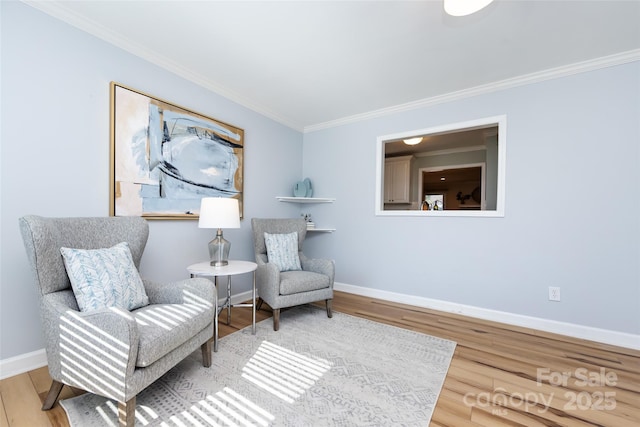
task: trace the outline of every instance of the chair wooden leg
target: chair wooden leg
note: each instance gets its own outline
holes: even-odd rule
[[[120,427],[135,427],[135,414],[136,398],[135,396],[124,403],[118,401],[118,422]]]
[[[332,318],[332,299],[327,299],[326,302],[326,306],[327,316],[330,318]]]
[[[262,298],[258,298],[258,301],[256,307],[256,311],[259,311],[261,308],[264,301]]]
[[[273,319],[274,331],[278,331],[279,329],[280,310],[281,309],[273,309]]]
[[[42,411],[50,410],[55,403],[63,387],[63,383],[59,382],[60,381],[53,380],[50,388],[42,407]]]
[[[203,366],[207,368],[211,366],[212,362],[211,344],[211,340],[207,340],[204,344],[201,345],[202,356],[203,360]]]

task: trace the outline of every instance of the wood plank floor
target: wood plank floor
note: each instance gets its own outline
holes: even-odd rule
[[[430,425],[458,427],[469,426],[585,426],[640,427],[640,352],[628,349],[446,313],[368,298],[336,291],[332,307],[337,311],[456,341],[457,347]],[[0,381],[0,427],[29,426],[68,426],[65,413],[57,403],[51,411],[43,412],[39,409],[51,383],[46,367]],[[227,335],[251,324],[250,310],[234,308],[231,326],[225,326],[226,312],[221,313],[220,336]],[[63,398],[82,392],[64,387]],[[258,314],[258,321],[269,317],[271,313],[263,308]]]

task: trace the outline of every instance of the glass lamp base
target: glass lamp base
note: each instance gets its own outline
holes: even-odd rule
[[[223,238],[222,230],[218,229],[216,236],[208,245],[210,257],[210,265],[216,267],[220,267],[228,265],[228,257],[230,249],[230,242]]]

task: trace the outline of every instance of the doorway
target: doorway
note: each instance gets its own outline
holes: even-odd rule
[[[419,172],[419,200],[430,200],[435,196],[442,196],[444,210],[486,210],[485,193],[485,162],[475,164],[453,165],[445,167],[421,168]]]

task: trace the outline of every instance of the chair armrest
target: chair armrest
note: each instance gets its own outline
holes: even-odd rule
[[[280,272],[278,267],[272,263],[258,263],[256,271],[256,285],[258,296],[268,303],[273,302],[279,296],[280,280]]]
[[[77,344],[84,347],[86,345],[85,349],[104,364],[109,366],[115,372],[121,372],[128,377],[133,374],[137,357],[140,338],[137,324],[133,315],[124,309],[112,307],[89,312],[80,312],[68,311],[60,317],[61,345],[66,330],[70,332],[70,341],[75,339]],[[79,361],[86,367],[92,366],[85,359]],[[101,369],[101,365],[95,368]]]
[[[137,325],[133,316],[125,310],[114,308],[102,309],[89,312],[80,312],[68,305],[69,298],[64,295],[56,295],[56,298],[44,298],[42,311],[45,336],[47,345],[47,360],[51,377],[63,383],[118,400],[125,397],[126,379],[133,374],[139,346],[139,334]]]
[[[313,259],[302,256],[300,257],[302,269],[306,271],[310,271],[322,274],[329,276],[331,286],[333,286],[335,271],[335,264],[333,260],[325,259]]]
[[[150,304],[190,304],[201,305],[210,308],[217,305],[217,294],[214,283],[210,280],[205,278],[192,278],[168,283],[163,283],[155,282],[145,279],[143,281],[149,300]]]

